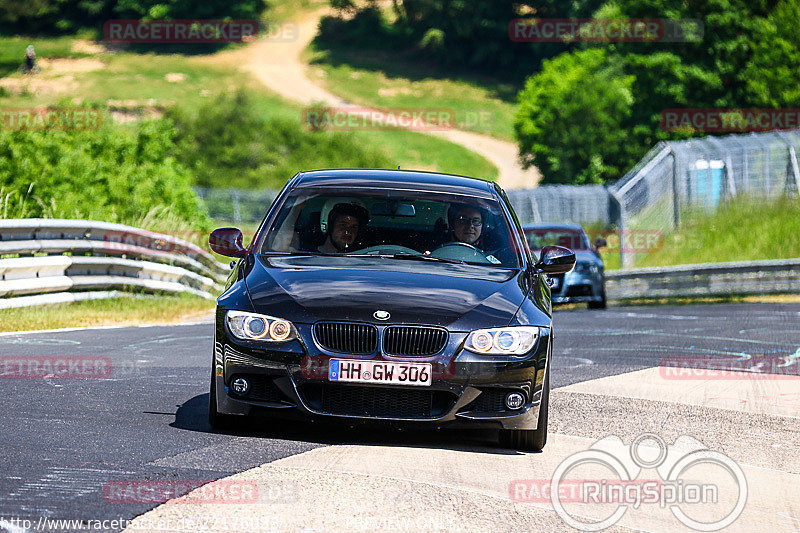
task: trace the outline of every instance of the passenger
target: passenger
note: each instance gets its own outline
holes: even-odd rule
[[[367,224],[369,220],[369,212],[364,208],[355,204],[339,203],[332,208],[328,216],[326,241],[317,249],[322,253],[345,253],[352,250],[353,245],[358,242],[359,234]]]

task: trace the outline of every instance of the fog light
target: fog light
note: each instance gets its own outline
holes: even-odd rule
[[[238,378],[232,381],[231,387],[235,393],[241,395],[245,395],[249,391],[250,387],[249,381],[243,378]]]
[[[524,397],[521,393],[513,392],[506,395],[505,402],[507,408],[513,410],[522,407],[524,401]]]

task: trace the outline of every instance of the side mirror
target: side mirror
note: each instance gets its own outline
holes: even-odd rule
[[[242,246],[243,234],[238,228],[220,228],[213,231],[209,238],[209,244],[212,250],[218,254],[229,257],[242,257],[248,254],[248,250]]]
[[[552,245],[544,247],[541,251],[540,261],[534,267],[540,272],[548,274],[561,274],[569,272],[574,267],[576,260],[574,253],[570,249],[559,246]]]
[[[597,249],[608,246],[607,245],[607,243],[606,239],[602,238],[597,238],[595,242],[595,248]]]

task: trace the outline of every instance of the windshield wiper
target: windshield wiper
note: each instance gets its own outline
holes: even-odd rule
[[[415,260],[453,264],[467,264],[463,260],[444,258],[421,254],[400,253],[390,254],[364,254],[342,253],[331,253],[307,251],[284,252],[274,251],[266,252],[260,255],[275,256],[313,256],[340,257],[375,258],[385,258],[407,260]]]
[[[389,255],[381,256],[395,259],[416,260],[447,263],[452,264],[466,264],[464,261],[455,259],[443,258],[429,255],[404,253],[401,252]]]
[[[274,256],[336,256],[340,256],[344,254],[337,254],[314,251],[295,251],[291,252],[281,251],[268,251],[259,255]]]

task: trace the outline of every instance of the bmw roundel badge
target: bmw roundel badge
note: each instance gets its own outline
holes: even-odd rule
[[[382,310],[378,310],[373,313],[373,316],[378,320],[388,320],[391,316],[389,312]]]

